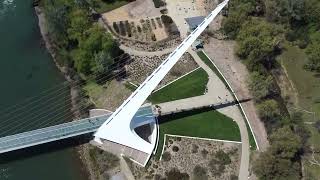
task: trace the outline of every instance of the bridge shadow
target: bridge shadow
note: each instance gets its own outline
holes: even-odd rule
[[[79,146],[89,142],[92,138],[93,137],[93,133],[89,133],[91,134],[82,135],[70,138],[52,142],[25,148],[5,153],[1,154],[0,155],[0,164],[5,164],[13,161],[17,161],[30,158],[34,156],[37,156],[42,154],[46,154],[71,148]]]
[[[158,118],[158,123],[160,124],[165,123],[190,116],[206,112],[223,108],[231,106],[237,105],[240,103],[242,103],[247,102],[251,100],[251,98],[248,98],[237,101],[229,101],[224,103],[211,105],[210,106],[202,107],[197,108],[189,110],[182,110],[178,112],[174,112],[170,114],[162,115],[161,114]]]

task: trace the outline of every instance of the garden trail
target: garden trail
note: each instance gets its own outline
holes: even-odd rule
[[[165,49],[158,51],[154,51],[150,52],[148,51],[144,51],[136,50],[130,47],[128,47],[124,45],[120,45],[120,49],[121,49],[127,53],[131,55],[140,56],[149,56],[147,57],[160,56],[166,54],[168,54],[174,51],[176,47],[173,47]]]
[[[210,104],[221,104],[234,101],[233,97],[225,85],[219,78],[200,58],[195,51],[189,49],[188,51],[200,67],[204,69],[208,75],[207,93],[201,96],[193,97],[174,101],[157,104],[161,107],[161,112],[179,111],[179,109],[188,108],[195,108]],[[239,126],[242,144],[241,148],[241,158],[239,174],[239,179],[248,179],[249,175],[249,160],[250,156],[249,141],[248,132],[245,121],[237,105],[231,105],[222,108],[216,109],[220,112],[232,118],[237,124]]]

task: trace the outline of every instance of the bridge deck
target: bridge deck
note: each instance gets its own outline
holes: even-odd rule
[[[6,136],[0,138],[0,153],[3,153],[20,149],[33,146],[50,142],[64,139],[81,135],[94,132],[105,122],[112,113],[97,117],[88,118],[80,120],[69,122],[53,126],[43,128],[13,135]],[[149,106],[147,107],[143,107],[139,109],[135,116],[139,117],[145,115],[151,116],[145,112],[150,112],[151,107]]]

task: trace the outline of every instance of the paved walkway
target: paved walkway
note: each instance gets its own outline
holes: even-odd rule
[[[246,82],[247,82],[249,76],[248,71],[245,66],[235,55],[234,49],[235,43],[234,41],[230,41],[218,40],[210,37],[210,42],[204,46],[205,51],[209,57],[213,60],[225,77],[230,84],[237,95],[240,99],[252,96],[251,95]],[[253,101],[249,101],[241,104],[249,120],[255,135],[258,144],[261,151],[265,151],[269,145],[266,130],[263,123],[260,119],[257,112]]]
[[[161,111],[164,112],[174,111],[185,108],[195,108],[206,105],[211,104],[218,104],[223,103],[230,102],[234,101],[233,97],[224,84],[218,77],[199,57],[193,50],[189,49],[188,51],[201,68],[202,68],[208,73],[209,80],[207,85],[208,91],[205,95],[189,98],[158,104],[161,108]],[[239,174],[239,179],[248,179],[249,173],[248,168],[249,170],[249,161],[250,155],[249,142],[248,131],[245,123],[245,119],[243,118],[241,113],[237,105],[230,105],[223,108],[216,109],[220,112],[232,118],[237,124],[239,126],[242,144],[241,155],[241,160]]]

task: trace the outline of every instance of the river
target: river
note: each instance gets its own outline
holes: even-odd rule
[[[67,121],[71,119],[69,96],[69,92],[67,88],[58,88],[63,86],[64,79],[62,75],[55,66],[51,57],[46,50],[42,42],[37,22],[37,18],[32,5],[32,0],[0,0],[0,80],[1,84],[0,89],[0,132],[1,136],[24,131]],[[19,180],[23,179],[28,180],[83,180],[87,179],[81,166],[79,158],[74,147],[65,148],[61,148],[64,144],[60,145],[56,143],[7,154],[0,156],[0,180]]]

